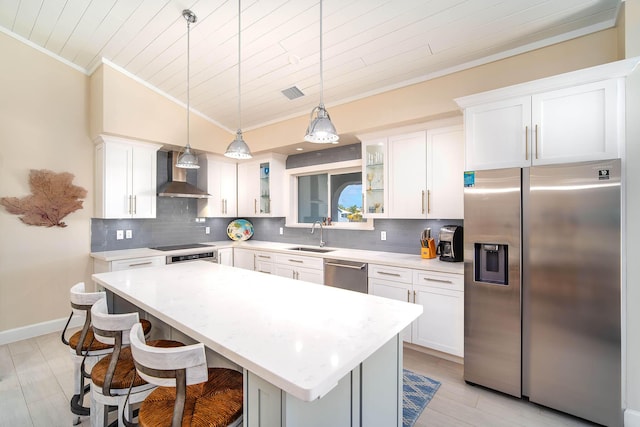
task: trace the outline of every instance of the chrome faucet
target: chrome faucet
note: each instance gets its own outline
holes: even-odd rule
[[[324,247],[325,243],[323,240],[323,226],[321,222],[319,221],[315,221],[312,226],[311,230],[311,234],[314,234],[315,226],[317,223],[320,227],[320,244],[319,242],[320,247]]]

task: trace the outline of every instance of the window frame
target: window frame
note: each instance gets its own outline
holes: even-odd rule
[[[359,159],[340,162],[328,163],[289,169],[285,171],[286,177],[285,181],[287,186],[286,191],[290,196],[289,198],[290,202],[287,211],[285,226],[293,228],[309,228],[311,224],[298,222],[298,185],[297,177],[302,176],[324,174],[328,174],[328,192],[332,191],[330,183],[331,175],[338,175],[338,174],[362,172],[362,161]],[[373,218],[362,217],[366,221],[360,222],[332,222],[330,227],[338,229],[361,230],[374,230]],[[327,197],[331,202],[331,194]]]

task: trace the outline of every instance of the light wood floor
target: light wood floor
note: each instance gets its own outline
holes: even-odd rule
[[[41,426],[45,427],[70,426],[72,419],[69,407],[72,389],[72,364],[68,348],[63,345],[57,333],[0,346],[0,427]],[[442,385],[417,422],[415,427],[432,426],[585,426],[591,425],[580,420],[519,400],[464,383],[462,365],[418,352],[411,349],[404,349],[404,367],[440,381]],[[89,426],[88,418],[82,418],[81,426]]]

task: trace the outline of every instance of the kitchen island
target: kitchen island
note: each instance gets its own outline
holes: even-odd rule
[[[216,264],[199,261],[141,269],[94,274],[93,278],[98,284],[182,333],[202,343],[209,349],[242,367],[245,381],[244,426],[390,426],[402,424],[402,341],[398,334],[422,313],[421,306]]]

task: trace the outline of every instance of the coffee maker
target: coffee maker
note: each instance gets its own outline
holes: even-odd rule
[[[448,225],[441,228],[439,234],[439,242],[437,252],[440,256],[439,258],[441,261],[454,262],[463,262],[463,226]]]

